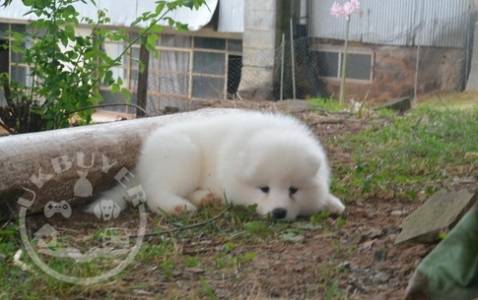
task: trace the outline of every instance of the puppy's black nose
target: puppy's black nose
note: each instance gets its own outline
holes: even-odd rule
[[[283,208],[277,208],[272,211],[272,217],[275,219],[283,219],[285,218],[287,214],[287,210]]]

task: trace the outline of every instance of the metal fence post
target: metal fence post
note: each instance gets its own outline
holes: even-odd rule
[[[290,22],[290,30],[291,50],[291,64],[292,64],[291,69],[292,75],[293,93],[293,97],[294,101],[297,97],[296,96],[296,83],[295,64],[295,46],[294,39],[293,24],[293,20],[291,17]]]

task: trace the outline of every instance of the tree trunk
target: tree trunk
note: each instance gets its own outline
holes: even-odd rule
[[[29,213],[42,212],[44,205],[50,201],[58,202],[65,200],[73,204],[84,204],[94,199],[91,195],[105,190],[115,183],[115,176],[125,168],[133,173],[140,147],[145,136],[152,130],[159,127],[189,119],[194,116],[203,115],[223,114],[233,110],[215,109],[205,109],[200,111],[142,119],[35,133],[10,136],[0,138],[0,211],[3,218],[15,216],[18,211],[18,202],[29,202]]]
[[[149,64],[149,53],[145,46],[141,44],[140,51],[140,58],[139,56],[140,61],[143,65],[143,69],[140,72],[138,77],[137,96],[137,105],[142,108],[146,111],[147,109],[147,92],[148,86]],[[137,110],[136,114],[138,118],[139,117],[144,117],[145,115],[144,111],[140,110]]]

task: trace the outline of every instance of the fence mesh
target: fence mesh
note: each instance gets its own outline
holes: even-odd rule
[[[330,96],[337,98],[343,60],[343,41],[336,39],[307,37],[300,26],[295,26],[295,39],[291,41],[289,33],[285,33],[283,43],[280,34],[276,48],[265,51],[251,47],[243,49],[241,39],[202,37],[168,34],[162,35],[158,43],[158,54],[150,56],[146,110],[151,116],[166,110],[188,110],[201,106],[206,102],[221,100],[250,99],[251,93],[255,98],[273,100]],[[474,18],[471,12],[448,19],[427,20],[412,28],[404,28],[401,33],[396,30],[388,36],[377,37],[365,32],[358,36],[353,34],[348,53],[347,74],[348,87],[347,98],[362,101],[380,102],[404,96],[415,98],[430,92],[457,90],[463,89],[470,71],[473,46]],[[464,41],[452,46],[420,45],[418,37],[434,27],[444,28],[459,18],[466,19],[467,25],[449,36],[465,36]],[[130,104],[137,104],[137,92],[139,68],[139,46],[135,46],[124,60],[124,67],[114,71],[122,78],[132,95]],[[11,60],[9,71],[15,80],[26,81],[26,69]],[[113,104],[129,102],[120,96],[103,89],[104,102]],[[105,109],[134,114],[137,110],[133,107],[114,107]],[[332,28],[332,35],[339,35],[340,28]],[[0,96],[0,105],[6,105],[2,92]],[[381,43],[367,43],[372,39]],[[433,33],[432,39],[425,44],[433,44]]]
[[[396,98],[405,97],[416,98],[431,92],[462,90],[470,72],[474,30],[472,12],[447,19],[436,19],[421,23],[413,28],[407,28],[400,32],[395,31],[388,36],[380,36],[381,43],[367,43],[351,41],[348,51],[347,74],[348,89],[347,99],[370,102],[382,102]],[[195,72],[198,63],[193,53],[192,78],[189,82],[192,93],[180,99],[171,96],[157,97],[151,96],[149,103],[154,103],[151,113],[172,105],[182,109],[194,108],[205,101],[244,99],[255,98],[272,100],[319,97],[337,97],[341,74],[341,67],[344,60],[342,40],[304,37],[295,38],[292,43],[287,32],[283,41],[274,50],[260,51],[248,49],[234,54],[226,53],[219,61],[203,59],[205,73],[211,73],[207,69],[213,69],[216,74],[200,80]],[[464,38],[449,37],[461,43],[445,47],[438,41],[444,37],[430,38],[423,46],[419,42],[418,36],[425,36],[423,32],[429,30],[433,26],[444,28],[450,23],[456,22],[457,18],[466,19],[466,26],[454,34]],[[152,90],[174,90],[156,81]],[[352,36],[353,40],[360,40],[360,37]],[[364,34],[361,38],[366,35],[370,40],[371,34]],[[399,41],[405,41],[405,45],[400,45]],[[248,90],[256,90],[249,94]],[[224,72],[215,72],[220,69]]]

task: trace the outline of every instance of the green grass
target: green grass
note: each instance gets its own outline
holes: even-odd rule
[[[474,153],[478,153],[478,108],[474,108],[466,110],[426,104],[420,106],[415,110],[402,117],[381,111],[380,116],[387,120],[359,133],[340,138],[334,142],[334,146],[343,151],[352,154],[352,163],[337,164],[333,189],[347,199],[365,199],[373,197],[384,198],[396,198],[414,200],[421,194],[426,196],[437,190],[445,180],[449,181],[456,177],[465,177],[478,176],[478,162]]]
[[[100,284],[88,287],[84,287],[60,282],[37,269],[25,253],[20,259],[35,270],[36,274],[23,271],[13,264],[13,257],[17,249],[22,248],[17,227],[12,225],[0,230],[0,252],[6,259],[0,265],[0,298],[37,299],[56,297],[65,298],[82,295],[87,298],[115,298],[118,292],[112,285],[127,286],[126,291],[122,290],[123,295],[136,289],[148,289],[152,283],[147,281],[141,286],[133,280],[144,276],[145,269],[154,268],[154,280],[174,284],[177,275],[192,269],[204,270],[197,279],[198,283],[192,294],[204,299],[215,299],[215,293],[208,282],[208,275],[218,272],[222,274],[239,274],[256,260],[257,254],[254,248],[266,244],[270,241],[279,240],[289,243],[301,243],[306,232],[321,230],[334,230],[334,223],[324,215],[316,216],[313,225],[307,220],[299,220],[295,222],[281,222],[257,217],[254,212],[256,208],[232,207],[226,208],[213,206],[200,210],[197,214],[163,218],[158,218],[157,224],[151,224],[148,230],[160,232],[171,230],[178,230],[173,233],[160,234],[155,238],[144,243],[132,265],[124,272],[113,278],[113,283]],[[65,274],[83,277],[99,275],[106,268],[101,262],[76,264],[62,259],[50,259],[45,262],[52,268]],[[163,295],[166,300],[184,296],[180,291],[174,290]],[[213,251],[206,255],[201,254],[202,242],[211,242],[215,244],[207,251]],[[178,245],[191,245],[191,253],[185,254],[179,251]],[[98,241],[106,232],[99,230],[92,236]],[[219,215],[221,216],[212,222],[206,222]],[[190,226],[199,223],[203,224],[200,226]]]
[[[330,98],[316,98],[308,100],[309,104],[314,108],[319,110],[323,110],[329,112],[338,112],[342,111],[347,110],[347,106],[343,104],[340,104],[337,100]]]
[[[243,274],[257,258],[260,248],[272,242],[280,241],[286,244],[301,244],[309,233],[340,231],[348,221],[342,217],[332,221],[328,213],[318,213],[308,219],[291,222],[280,222],[259,218],[254,214],[255,208],[225,208],[212,206],[201,210],[197,214],[163,218],[158,217],[148,226],[149,231],[164,233],[144,243],[133,264],[110,284],[101,284],[87,288],[59,282],[40,272],[36,275],[22,270],[13,265],[13,255],[21,246],[16,225],[11,225],[0,230],[0,299],[21,299],[68,298],[75,297],[111,299],[118,295],[135,294],[134,289],[148,290],[159,282],[174,285],[178,274],[193,269],[205,271],[196,275],[196,286],[192,289],[190,298],[216,299],[211,274]],[[434,101],[430,101],[405,116],[398,116],[389,111],[378,111],[366,129],[358,133],[331,138],[329,142],[332,149],[350,154],[350,161],[334,162],[333,190],[346,200],[391,199],[413,200],[430,194],[455,177],[478,177],[478,108],[469,107],[465,109],[439,105]],[[343,273],[333,264],[326,262],[318,267],[323,278],[311,291],[311,298],[316,297],[318,289],[324,299],[346,299],[346,293],[338,287],[338,279]],[[95,275],[102,270],[102,264],[81,264],[72,268],[70,264],[52,259],[48,262],[56,269],[72,274]],[[317,108],[333,112],[344,110],[335,102],[317,99],[311,101]],[[337,258],[353,250],[344,248],[338,240],[332,240]],[[160,296],[166,299],[179,299],[185,295],[177,289]],[[94,237],[99,241],[108,233],[99,230]],[[33,266],[26,255],[21,260]],[[182,253],[181,248],[187,246],[188,253]],[[212,222],[207,222],[217,215],[221,216]],[[139,282],[134,280],[139,277],[143,279]],[[202,226],[191,226],[200,222]],[[174,233],[163,232],[174,229]]]

